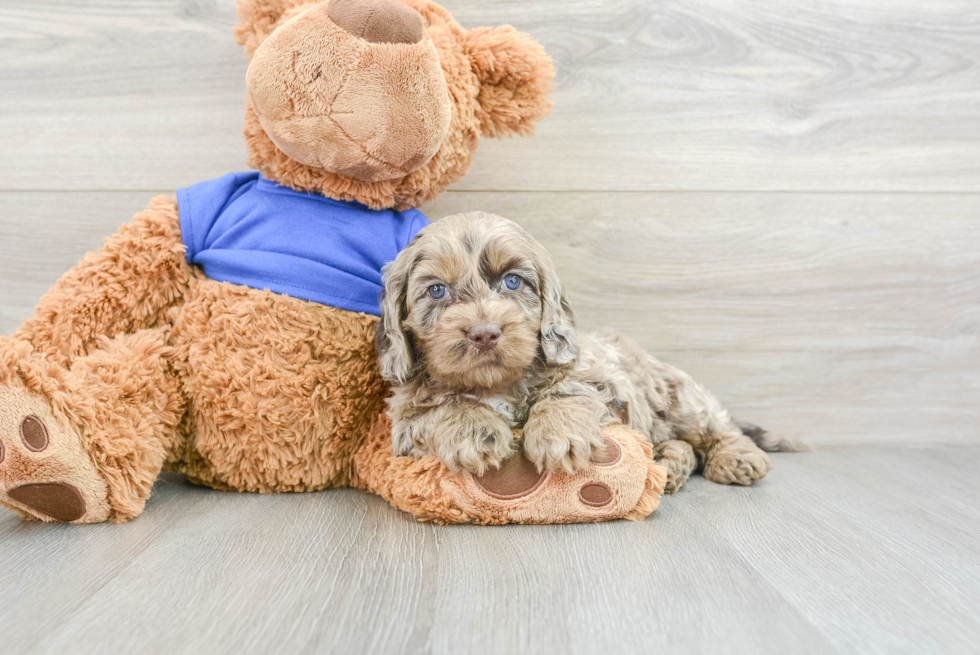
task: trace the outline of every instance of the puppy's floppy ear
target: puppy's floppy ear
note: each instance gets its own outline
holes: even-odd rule
[[[483,135],[497,137],[514,134],[528,135],[532,133],[536,122],[549,114],[553,105],[547,96],[551,89],[554,70],[551,60],[542,46],[529,36],[508,25],[494,29],[487,27],[474,28],[467,34],[465,49],[480,82],[477,115],[480,121]]]
[[[259,45],[282,23],[308,8],[320,3],[320,0],[239,0],[237,7],[238,23],[234,29],[236,42],[244,48],[246,56],[250,58]]]
[[[537,259],[540,263],[540,296],[542,303],[542,315],[539,340],[546,361],[551,364],[563,365],[573,362],[578,354],[578,345],[573,313],[565,298],[562,285],[552,262],[542,247],[542,255]]]
[[[416,358],[412,347],[402,325],[407,313],[406,300],[408,278],[411,271],[411,257],[409,253],[410,247],[402,251],[395,261],[383,266],[382,273],[384,286],[379,298],[382,317],[377,326],[376,339],[376,347],[380,362],[382,377],[391,383],[403,383],[408,380]]]

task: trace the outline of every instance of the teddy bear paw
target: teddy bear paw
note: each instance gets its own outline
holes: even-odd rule
[[[654,465],[636,437],[624,429],[607,428],[604,432],[603,446],[595,451],[588,464],[573,474],[565,472],[539,473],[534,465],[521,452],[510,458],[497,469],[470,478],[475,489],[467,494],[476,510],[491,517],[493,522],[546,523],[594,522],[630,517],[637,512],[638,505],[647,504],[643,517],[654,509],[663,488],[662,474],[650,483],[650,468]]]
[[[110,513],[107,484],[82,446],[81,436],[64,421],[58,419],[43,398],[23,390],[0,387],[0,503],[17,511],[27,518],[50,522],[86,523],[106,520]]]

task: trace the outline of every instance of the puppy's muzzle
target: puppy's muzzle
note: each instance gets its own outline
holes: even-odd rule
[[[496,347],[498,341],[502,333],[500,326],[495,323],[485,323],[471,327],[467,333],[467,340],[479,351],[483,352],[491,350]]]

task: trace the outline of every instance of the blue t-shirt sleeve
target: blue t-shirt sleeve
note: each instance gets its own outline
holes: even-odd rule
[[[407,246],[414,238],[419,231],[431,223],[422,212],[414,208],[405,211],[404,214],[407,219],[408,229],[403,243],[399,244],[399,251]]]
[[[231,173],[216,179],[177,190],[178,206],[182,239],[186,247],[186,259],[193,264],[196,255],[205,249],[208,235],[212,226],[229,202],[240,193],[244,186],[257,180],[260,173],[254,172]]]

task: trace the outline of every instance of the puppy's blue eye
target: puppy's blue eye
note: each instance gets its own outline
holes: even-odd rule
[[[513,274],[511,274],[504,277],[504,284],[507,289],[512,291],[516,291],[521,287],[522,281],[520,277]]]
[[[440,299],[444,297],[446,293],[446,289],[445,285],[441,284],[434,284],[429,287],[429,294],[431,298],[436,299]]]

